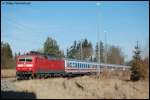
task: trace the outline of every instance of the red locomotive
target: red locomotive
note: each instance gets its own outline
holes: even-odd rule
[[[32,78],[50,77],[51,76],[64,76],[81,75],[95,73],[100,72],[100,68],[108,67],[111,68],[120,68],[122,69],[129,68],[129,66],[115,65],[105,64],[101,64],[93,62],[88,62],[76,60],[64,59],[50,58],[41,54],[33,52],[32,53],[25,55],[18,56],[17,59],[16,73],[17,79]]]

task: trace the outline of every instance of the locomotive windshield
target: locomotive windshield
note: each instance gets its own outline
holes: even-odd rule
[[[26,62],[32,62],[32,59],[30,58],[26,58]]]
[[[20,62],[24,62],[26,60],[24,58],[20,58],[19,60]]]
[[[32,62],[32,58],[19,58],[19,62]]]

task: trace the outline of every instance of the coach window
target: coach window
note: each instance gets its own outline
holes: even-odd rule
[[[72,67],[72,62],[70,62],[70,67]]]
[[[74,68],[74,63],[72,61],[72,68]]]
[[[73,67],[73,62],[72,63],[71,61],[70,66]]]
[[[74,67],[77,68],[78,65],[77,64],[76,62]]]
[[[75,61],[74,67],[75,69],[77,65]]]
[[[75,62],[74,67],[78,68],[76,67],[78,66],[77,63],[76,64]]]
[[[74,67],[76,67],[76,61],[74,64]]]
[[[75,67],[77,68],[78,67],[78,63],[77,62]]]
[[[75,62],[73,67],[75,68],[76,67],[76,63]]]
[[[81,63],[79,63],[79,68],[81,68]]]
[[[75,67],[78,68],[78,63],[76,63]]]
[[[79,69],[81,67],[81,63],[79,63]]]
[[[77,68],[78,64],[79,63],[76,63],[75,68]]]

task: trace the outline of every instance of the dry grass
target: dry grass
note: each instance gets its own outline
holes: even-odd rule
[[[129,80],[129,72],[127,71],[112,71],[108,70],[110,71],[105,71],[99,75],[101,76],[97,78],[97,77],[93,75],[91,76],[87,76],[71,78],[72,79],[64,78],[58,78],[40,79],[28,80],[16,81],[12,81],[16,86],[17,87],[15,91],[26,91],[31,93],[32,92],[36,94],[36,98],[39,99],[86,99],[133,99],[149,99],[149,81],[146,80],[144,81],[141,80],[136,82],[133,82]],[[15,75],[15,71],[13,70],[1,70],[1,76],[13,76]],[[8,74],[9,72],[9,75],[5,75]]]
[[[51,98],[58,99],[62,98],[82,99],[88,99],[92,98],[99,99],[139,99],[148,99],[149,97],[149,87],[147,82],[141,82],[143,81],[135,82],[134,83],[129,81],[128,82],[117,79],[96,79],[85,76],[84,77],[80,77],[72,79],[67,80],[67,79],[60,78],[54,79],[36,80],[22,81],[14,83],[18,86],[18,89],[19,91],[26,90],[29,92],[33,92],[35,93],[37,98],[40,99],[47,99]]]
[[[122,80],[130,80],[130,77],[131,71],[127,70],[102,70],[104,71],[100,74],[100,78],[103,79],[111,79],[118,78]]]
[[[1,78],[2,78],[15,77],[16,75],[16,70],[14,69],[1,69]]]
[[[65,78],[56,78],[44,79],[28,80],[23,81],[15,82],[16,86],[18,86],[18,91],[26,90],[26,91],[35,93],[37,98],[40,99],[52,99],[50,98],[57,99],[62,99],[60,98],[67,99],[65,98],[70,99],[105,99],[148,99],[149,97],[149,82],[147,81],[140,81],[136,82],[121,80],[118,78],[97,78],[94,76],[85,76],[81,77],[78,77],[69,79]]]

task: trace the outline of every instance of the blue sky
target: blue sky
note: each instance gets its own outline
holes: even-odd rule
[[[97,24],[99,21],[99,31],[100,39],[104,42],[104,31],[108,32],[107,33],[107,43],[113,45],[119,46],[124,54],[126,60],[130,60],[132,58],[133,50],[137,40],[143,48],[148,40],[149,42],[149,2],[147,1],[101,1],[100,7],[96,5],[96,1],[54,1],[43,1],[45,2],[37,1],[30,1],[30,4],[15,4],[15,2],[11,2],[14,4],[8,4],[5,2],[1,6],[1,41],[8,42],[11,46],[13,53],[21,51],[19,52],[23,53],[32,50],[36,50],[42,48],[43,44],[48,36],[56,39],[60,47],[60,49],[66,51],[66,49],[72,45],[74,40],[80,40],[86,38],[92,42],[94,49],[97,39]],[[97,10],[99,14],[99,18],[97,15]]]

